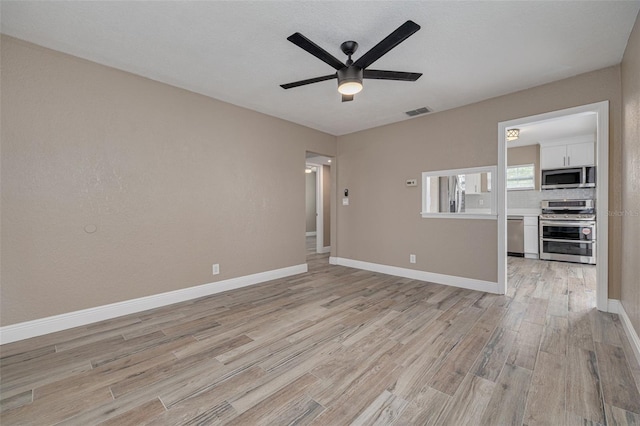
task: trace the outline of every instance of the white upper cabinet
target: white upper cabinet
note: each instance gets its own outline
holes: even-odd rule
[[[559,168],[566,167],[566,145],[562,145],[558,146],[541,146],[540,155],[541,169],[554,169]]]
[[[591,166],[595,164],[594,143],[592,142],[583,143],[573,144],[567,145],[567,154],[568,162],[567,166],[571,167],[576,166]]]
[[[595,165],[595,143],[593,141],[589,142],[559,143],[546,144],[542,143],[540,150],[540,165],[541,169],[551,169],[584,166],[591,166]]]
[[[474,173],[472,174],[467,174],[465,177],[465,194],[481,194],[481,173]]]

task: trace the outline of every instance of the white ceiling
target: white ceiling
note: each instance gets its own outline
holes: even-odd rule
[[[425,106],[435,111],[441,111],[619,63],[640,6],[640,1],[318,1],[204,1],[200,2],[86,1],[1,1],[1,32],[15,37],[307,126],[335,135],[343,134],[408,119],[404,112]],[[333,73],[332,68],[285,39],[294,32],[300,32],[341,60],[346,59],[338,47],[344,40],[356,40],[360,45],[355,60],[409,18],[423,28],[376,62],[372,68],[424,73],[417,83],[365,80],[364,89],[353,102],[341,103],[334,80],[287,90],[280,88],[280,84]]]
[[[583,113],[550,120],[542,121],[514,127],[520,130],[519,136],[518,140],[508,141],[508,147],[515,147],[542,143],[560,139],[565,139],[587,135],[595,137],[597,128],[597,115],[594,113]]]

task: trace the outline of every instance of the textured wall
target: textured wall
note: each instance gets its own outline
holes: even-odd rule
[[[622,208],[620,212],[622,220],[622,281],[622,290],[621,301],[636,331],[640,333],[640,17],[636,22],[628,42],[621,66],[622,84],[623,127],[622,150],[623,165],[622,170],[624,178],[622,185]]]
[[[2,139],[1,320],[2,326],[231,278],[305,263],[305,152],[310,151],[334,157],[336,137],[170,86],[3,36],[1,88]],[[211,264],[220,263],[221,275],[212,276]]]
[[[611,209],[620,208],[620,67],[615,66],[470,105],[348,135],[338,137],[338,189],[350,188],[350,206],[337,205],[338,245],[337,256],[364,261],[491,281],[497,281],[497,226],[494,220],[424,219],[420,217],[421,196],[419,187],[406,188],[405,179],[420,179],[421,172],[491,165],[497,164],[498,137],[497,133],[499,122],[606,100],[610,100],[610,145],[611,149],[610,204]],[[618,219],[612,217],[610,223],[610,251],[611,258],[609,298],[619,297],[620,228]],[[409,253],[417,254],[417,264],[409,264]]]

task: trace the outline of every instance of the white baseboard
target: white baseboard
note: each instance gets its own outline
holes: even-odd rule
[[[215,282],[159,294],[62,314],[6,326],[0,328],[0,344],[4,344],[85,325],[104,320],[173,304],[231,290],[307,272],[308,270],[307,263],[293,266]]]
[[[497,282],[493,282],[462,277],[441,274],[398,267],[379,264],[355,260],[337,257],[330,257],[329,262],[331,264],[344,266],[392,275],[407,278],[430,282],[468,289],[500,294]]]
[[[327,246],[323,247],[319,253],[330,253],[331,249],[331,246]]]
[[[306,236],[316,236],[317,234],[317,232],[316,231],[312,231],[310,232],[306,232]]]
[[[607,312],[617,314],[619,314],[622,307],[619,299],[608,299],[607,308]]]
[[[640,363],[640,338],[637,332],[634,328],[620,300],[614,299],[608,299],[608,312],[618,314],[628,339],[631,347],[632,347],[638,363]]]

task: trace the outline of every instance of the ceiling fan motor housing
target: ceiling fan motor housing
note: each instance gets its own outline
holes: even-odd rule
[[[356,82],[362,84],[363,78],[363,69],[356,66],[352,65],[343,68],[337,71],[338,83],[338,87],[345,83]]]

